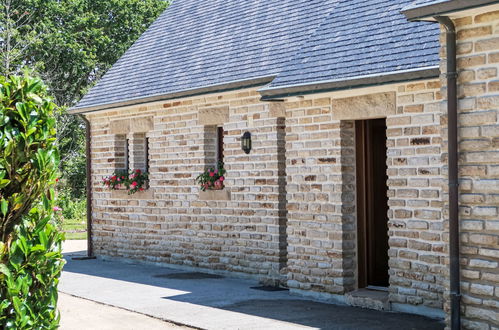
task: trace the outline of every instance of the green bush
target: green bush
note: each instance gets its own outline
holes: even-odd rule
[[[56,126],[54,116],[55,105],[47,96],[47,91],[41,80],[35,78],[11,76],[13,77],[0,77],[0,328],[23,329],[49,329],[57,327],[58,319],[56,310],[57,294],[56,288],[63,263],[61,252],[61,242],[64,238],[58,233],[54,223],[54,203],[55,195],[53,187],[56,181],[59,158],[56,142]]]
[[[77,221],[86,221],[86,198],[74,198],[71,191],[66,189],[64,190],[59,190],[57,195],[56,204],[61,210],[60,211],[62,217],[62,221],[66,220]]]
[[[51,215],[41,213],[39,209],[43,209],[43,207],[32,208],[31,213],[23,219],[20,225],[16,226],[15,237],[6,256],[9,261],[6,265],[0,264],[2,291],[2,297],[0,301],[0,324],[6,329],[57,329],[59,322],[59,316],[57,310],[57,286],[64,263],[61,252],[61,243],[64,237],[58,230]]]

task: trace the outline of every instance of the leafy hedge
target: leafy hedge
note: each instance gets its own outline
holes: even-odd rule
[[[46,88],[40,80],[35,78],[10,76],[12,77],[0,77],[0,328],[15,329],[50,329],[58,327],[58,318],[56,309],[58,280],[64,263],[61,253],[62,235],[57,232],[54,220],[54,203],[55,195],[53,187],[56,181],[59,158],[56,142],[56,125],[54,117],[55,104],[48,98]]]

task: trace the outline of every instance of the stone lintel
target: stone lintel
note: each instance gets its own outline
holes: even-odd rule
[[[146,117],[140,117],[131,119],[130,131],[133,133],[145,133],[150,131],[154,129],[154,121],[153,116],[150,116]]]
[[[110,130],[111,134],[117,134],[140,133],[145,133],[150,131],[154,129],[154,121],[153,116],[146,116],[148,117],[126,118],[128,119],[112,120],[110,123]]]
[[[130,119],[124,119],[120,120],[114,120],[110,122],[110,133],[113,134],[128,134],[130,131]]]
[[[396,114],[396,92],[386,92],[384,93],[380,93],[344,98],[332,100],[332,114],[334,120],[359,120],[380,118],[384,118]]]
[[[229,106],[218,106],[214,107],[200,108],[199,111],[199,123],[202,125],[223,125],[229,121]]]
[[[286,111],[285,104],[282,102],[273,102],[269,104],[269,116],[272,117],[285,117]]]

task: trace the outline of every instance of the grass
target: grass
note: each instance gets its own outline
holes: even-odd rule
[[[64,219],[62,226],[62,231],[66,233],[65,234],[67,240],[83,240],[87,239],[87,227],[85,219]]]
[[[62,190],[58,192],[57,206],[61,209],[58,217],[61,225],[61,229],[65,234],[67,240],[83,240],[87,239],[86,209],[86,200],[84,197],[78,198],[73,198],[67,190]]]

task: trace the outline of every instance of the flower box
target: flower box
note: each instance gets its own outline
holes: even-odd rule
[[[231,194],[229,190],[227,189],[223,189],[219,190],[208,190],[202,191],[202,189],[199,193],[199,200],[206,201],[230,201],[231,199]]]
[[[136,193],[145,191],[148,187],[148,173],[144,172],[139,169],[130,172],[122,170],[115,171],[112,176],[104,178],[102,184],[113,191],[127,191],[127,194],[131,195]]]
[[[226,187],[224,183],[225,179],[225,174],[226,172],[223,166],[223,163],[219,163],[217,169],[212,168],[208,169],[197,177],[195,180],[200,186],[201,191],[222,190]]]
[[[139,191],[133,194],[129,194],[127,189],[122,190],[124,189],[120,190],[111,190],[111,198],[114,199],[136,200],[150,200],[154,199],[154,195],[152,190],[149,190]]]

